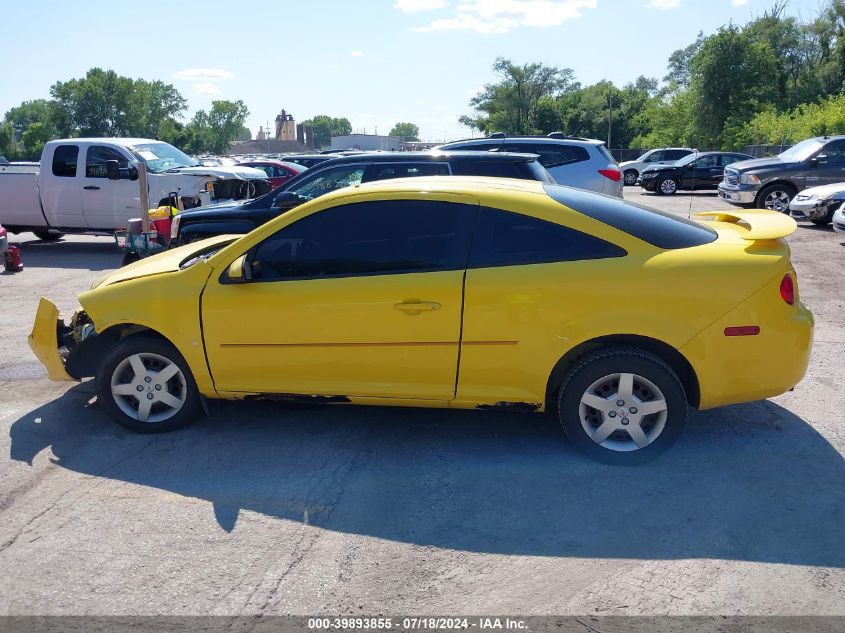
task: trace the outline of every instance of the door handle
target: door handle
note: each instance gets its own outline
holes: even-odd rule
[[[411,299],[394,305],[394,308],[409,315],[416,315],[423,311],[434,311],[440,309],[441,305],[440,303],[431,301],[420,301],[415,299]]]
[[[86,190],[100,190],[100,187],[98,186],[84,186],[83,189]]]

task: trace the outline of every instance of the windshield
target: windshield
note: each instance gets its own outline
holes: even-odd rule
[[[198,162],[171,145],[163,142],[153,142],[133,146],[132,149],[139,158],[143,160],[148,170],[153,173],[159,173],[173,168],[199,166]]]
[[[800,162],[805,160],[822,147],[822,143],[814,139],[807,139],[791,147],[778,155],[780,159],[786,162]]]
[[[680,159],[673,164],[676,166],[683,166],[688,164],[694,161],[700,155],[696,151]]]

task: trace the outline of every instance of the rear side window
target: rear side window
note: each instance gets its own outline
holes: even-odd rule
[[[481,207],[469,268],[479,268],[531,264],[621,257],[627,254],[625,250],[615,245],[590,235],[553,223],[517,213]]]
[[[560,166],[579,162],[588,161],[590,157],[586,148],[576,145],[555,144],[549,143],[515,143],[506,145],[506,150],[535,154],[539,155],[539,162],[544,166],[548,168]]]
[[[128,158],[115,149],[105,146],[90,146],[87,150],[85,176],[89,178],[107,178],[107,160],[117,160],[120,168],[128,168]]]
[[[367,182],[375,180],[381,180],[398,178],[428,176],[445,175],[450,175],[448,164],[443,162],[426,162],[428,163],[404,164],[384,164],[374,163],[370,166],[364,179]]]
[[[54,176],[63,177],[75,177],[77,168],[79,150],[78,146],[72,145],[62,145],[55,148],[52,164],[52,172]]]
[[[717,232],[700,224],[675,216],[623,201],[619,199],[576,189],[547,184],[543,186],[549,196],[563,205],[660,248],[671,249],[691,247],[709,243],[717,239]]]
[[[617,161],[610,152],[604,145],[599,145],[597,148],[599,152],[603,157],[607,159],[609,163],[616,165]]]
[[[666,150],[664,153],[664,160],[678,160],[692,153],[691,151],[687,150]]]
[[[516,162],[501,160],[479,160],[464,159],[452,161],[452,175],[497,177],[536,180],[535,174],[529,166],[531,164],[522,161]]]

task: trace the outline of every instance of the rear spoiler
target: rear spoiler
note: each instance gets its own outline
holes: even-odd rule
[[[745,209],[743,210],[723,210],[708,212],[697,212],[692,215],[697,217],[708,218],[712,221],[738,224],[748,230],[738,233],[743,239],[751,241],[760,240],[772,240],[785,237],[793,233],[797,227],[795,220],[783,213],[765,209]]]

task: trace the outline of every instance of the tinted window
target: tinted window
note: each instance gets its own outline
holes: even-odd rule
[[[663,160],[664,151],[655,151],[646,158],[645,157],[644,162],[655,162]]]
[[[558,202],[572,209],[631,235],[660,248],[671,249],[696,246],[712,242],[718,238],[716,232],[700,224],[672,215],[667,214],[615,198],[557,185],[544,185],[548,195]]]
[[[359,184],[362,182],[365,165],[344,165],[320,171],[305,179],[290,190],[308,198],[315,198],[340,188]]]
[[[539,155],[539,162],[544,166],[548,168],[585,161],[589,160],[589,152],[583,146],[545,143],[519,143],[515,144],[506,144],[506,151],[517,151]]]
[[[479,215],[478,226],[470,260],[470,268],[476,268],[619,257],[626,255],[626,251],[617,246],[600,239],[560,225],[517,213],[487,208],[482,208]]]
[[[77,166],[79,149],[76,145],[63,145],[55,148],[52,165],[52,171],[53,175],[61,177],[75,177]]]
[[[494,142],[473,143],[467,144],[448,144],[442,147],[443,151],[455,150],[478,151],[495,151],[502,147],[502,140],[498,140]]]
[[[87,150],[85,176],[89,178],[108,178],[106,162],[109,160],[117,160],[120,168],[128,168],[129,159],[113,148],[104,146],[90,146]]]
[[[418,201],[378,201],[345,205],[328,209],[306,217],[282,229],[261,243],[251,255],[254,279],[265,280],[331,277],[463,269],[466,265],[477,210],[475,206],[440,202]]]
[[[698,159],[694,163],[697,169],[705,168],[709,168],[717,166],[717,156],[713,155],[708,155],[710,156],[705,156]]]
[[[454,175],[500,177],[506,178],[527,179],[533,180],[537,179],[535,174],[529,166],[531,163],[519,162],[514,162],[502,160],[482,160],[474,161],[469,159],[453,160],[452,167],[452,172]]]
[[[365,180],[367,181],[409,177],[444,175],[449,175],[449,167],[447,163],[443,162],[426,162],[428,163],[404,164],[384,164],[374,163],[369,168]]]
[[[823,147],[820,153],[826,155],[829,163],[834,164],[840,164],[845,163],[845,141],[841,140],[837,140],[829,143]]]
[[[675,161],[680,159],[692,153],[687,150],[666,150],[664,153],[664,160],[671,160]]]
[[[747,159],[747,157],[739,155],[720,155],[720,163],[722,166],[726,166],[736,162],[742,161]]]

